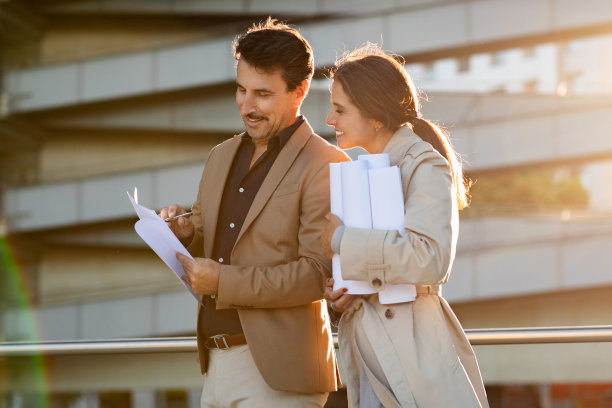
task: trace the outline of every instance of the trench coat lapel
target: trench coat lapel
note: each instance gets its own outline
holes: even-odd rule
[[[206,257],[210,257],[212,253],[216,229],[221,202],[227,178],[239,146],[240,146],[242,134],[235,136],[227,148],[227,152],[220,152],[220,157],[214,165],[211,164],[210,180],[212,180],[211,186],[206,191],[206,195],[203,199],[202,208],[207,208],[204,212],[204,225],[211,226],[204,229],[204,253]]]
[[[252,223],[261,212],[281,181],[310,137],[314,132],[306,120],[304,122],[294,133],[280,152],[256,195],[252,204],[248,212],[235,244],[234,248]]]

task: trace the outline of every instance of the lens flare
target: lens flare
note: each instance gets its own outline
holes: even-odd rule
[[[33,342],[39,339],[36,322],[30,302],[31,298],[25,277],[20,271],[16,258],[11,251],[5,222],[0,218],[0,322],[2,326],[0,332],[0,341],[12,340],[27,341]],[[0,361],[0,389],[4,390],[27,405],[44,408],[49,406],[47,398],[48,392],[48,387],[43,357],[39,354],[24,357],[9,358]]]

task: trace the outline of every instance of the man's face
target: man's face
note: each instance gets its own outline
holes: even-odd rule
[[[307,84],[306,80],[293,91],[287,91],[287,87],[280,70],[265,72],[240,59],[237,65],[237,82],[236,101],[243,121],[250,136],[256,141],[266,141],[282,130],[294,123],[300,105],[305,95]]]

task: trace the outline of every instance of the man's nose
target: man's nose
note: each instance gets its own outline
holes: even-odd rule
[[[240,99],[239,104],[239,108],[242,115],[245,115],[256,111],[256,101],[254,97],[248,93],[245,93]]]

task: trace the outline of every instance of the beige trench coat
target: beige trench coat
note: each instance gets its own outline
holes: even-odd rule
[[[403,237],[396,231],[370,230],[347,227],[342,238],[340,251],[343,279],[366,281],[377,290],[382,290],[386,284],[416,284],[418,293],[415,302],[386,305],[379,304],[377,294],[356,298],[341,319],[339,329],[339,349],[350,406],[359,407],[359,376],[362,363],[372,385],[384,406],[419,407],[423,408],[442,407],[488,407],[485,390],[475,356],[462,328],[448,304],[440,295],[440,285],[447,282],[455,254],[458,230],[458,213],[449,165],[445,159],[407,127],[402,127],[392,138],[384,150],[390,155],[391,165],[400,166],[403,186],[406,212],[404,224],[407,234]]]

